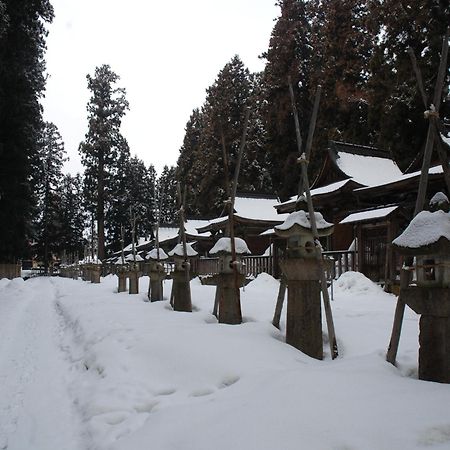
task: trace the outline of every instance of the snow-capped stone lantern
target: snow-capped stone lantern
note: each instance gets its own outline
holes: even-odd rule
[[[440,193],[433,197],[430,203],[430,211],[423,211],[416,215],[402,234],[393,241],[393,247],[399,254],[415,258],[416,284],[406,287],[402,297],[408,306],[421,316],[420,321],[419,346],[419,379],[439,382],[450,383],[450,232],[450,217],[447,198],[444,194]]]
[[[153,248],[146,256],[149,261],[147,264],[147,269],[150,279],[148,295],[149,300],[153,301],[163,300],[163,281],[166,276],[164,265],[162,261],[167,260],[168,256],[163,249],[159,248]]]
[[[129,294],[139,294],[139,282],[140,270],[139,263],[145,260],[138,254],[134,255],[130,253],[125,259],[129,264],[128,274],[129,280]]]
[[[236,300],[236,290],[244,284],[246,276],[242,269],[241,255],[251,253],[247,246],[246,242],[240,238],[234,238],[235,246],[236,259],[233,263],[231,243],[231,238],[227,237],[221,237],[209,252],[210,254],[219,256],[219,270],[217,288],[217,293],[219,296],[219,310],[218,319],[220,323],[233,324],[240,324],[242,321],[242,316],[239,297]]]
[[[286,335],[286,342],[308,355],[317,359],[323,359],[323,353],[321,307],[321,267],[318,259],[319,243],[315,243],[309,219],[309,214],[304,211],[297,211],[290,214],[283,224],[275,227],[275,232],[279,236],[287,239],[287,258],[279,263],[287,281],[288,293]],[[327,236],[333,233],[333,225],[324,220],[320,213],[315,213],[317,229],[319,237]]]
[[[124,292],[127,290],[126,283],[127,278],[128,274],[128,268],[125,261],[122,261],[122,257],[118,257],[113,264],[117,267],[115,267],[115,272],[118,278],[118,293]]]
[[[186,246],[186,256],[183,249],[183,244],[179,243],[169,252],[169,256],[173,257],[174,263],[175,263],[174,270],[171,275],[173,281],[171,298],[173,298],[173,307],[175,311],[192,312],[192,306],[190,292],[190,272],[191,260],[199,254],[193,249],[191,244],[187,243]]]

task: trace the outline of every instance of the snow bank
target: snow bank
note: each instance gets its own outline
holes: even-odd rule
[[[399,449],[418,450],[431,445],[437,450],[450,448],[450,426],[447,419],[450,400],[450,385],[418,381],[416,375],[418,339],[417,316],[406,307],[397,368],[385,362],[385,353],[391,329],[396,297],[385,293],[361,274],[347,273],[334,284],[335,295],[332,307],[340,355],[334,362],[330,359],[324,322],[325,361],[315,361],[284,342],[285,304],[280,331],[270,325],[280,284],[267,274],[261,274],[240,292],[244,321],[242,325],[220,325],[212,314],[215,286],[202,286],[198,279],[191,282],[193,313],[173,312],[169,304],[171,281],[164,281],[165,302],[145,302],[149,278],[140,278],[141,295],[116,294],[117,277],[108,275],[99,285],[61,278],[9,282],[0,288],[0,325],[9,329],[15,324],[4,311],[19,304],[32,291],[38,300],[52,290],[60,325],[61,345],[72,368],[68,383],[68,389],[82,421],[88,448],[99,450],[141,450],[152,448],[159,450],[266,450],[281,449],[342,450],[346,449],[385,450]],[[61,423],[55,423],[54,430],[58,433]],[[25,292],[9,288],[11,283]],[[32,443],[33,430],[31,426],[28,431]],[[57,401],[51,408],[58,411]],[[0,399],[4,393],[0,384]],[[0,368],[3,355],[0,350]]]
[[[378,294],[382,295],[384,292],[380,286],[373,282],[364,275],[362,273],[349,271],[342,274],[337,281],[334,282],[334,292],[338,294],[348,294],[352,295],[371,294]]]

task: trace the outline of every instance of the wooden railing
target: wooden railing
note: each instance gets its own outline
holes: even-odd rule
[[[330,269],[329,273],[327,275],[329,279],[336,279],[340,277],[344,272],[353,271],[357,271],[357,259],[355,251],[324,251],[323,254],[326,259],[330,260],[330,264],[328,265]]]
[[[330,263],[326,265],[329,269],[327,275],[328,279],[336,279],[344,272],[357,270],[357,260],[355,251],[327,251],[322,253]],[[243,265],[241,271],[249,277],[254,277],[264,272],[269,274],[275,277],[275,266],[277,263],[272,256],[246,256],[241,259]],[[219,273],[219,258],[205,258],[204,257],[191,260],[191,273],[193,276],[202,275],[211,275]],[[173,262],[165,262],[166,273],[170,273],[173,269]],[[113,266],[109,273],[114,273],[114,268]],[[143,274],[146,272],[144,267]]]

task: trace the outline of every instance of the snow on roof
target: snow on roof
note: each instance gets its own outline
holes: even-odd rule
[[[196,229],[199,228],[206,226],[211,222],[208,220],[188,219],[185,223],[185,227],[186,233],[192,236],[207,237],[208,237],[212,234],[210,232],[200,233]]]
[[[366,187],[355,189],[356,192],[368,190],[375,187],[387,185],[388,184],[397,182],[420,176],[421,172],[422,171],[418,171],[411,173],[407,174],[403,174],[392,180],[385,182]],[[431,174],[429,175],[443,173],[443,170],[441,165],[437,166],[435,166],[430,168],[428,173]]]
[[[361,212],[353,213],[349,215],[340,222],[340,224],[359,222],[369,220],[386,217],[399,207],[397,206],[391,206],[393,207],[388,207],[375,209]]]
[[[222,237],[217,241],[213,247],[209,252],[211,254],[216,254],[222,252],[232,253],[231,242],[231,238],[227,237]],[[237,254],[245,254],[243,253],[249,254],[251,253],[247,246],[246,242],[240,238],[235,238],[235,250]]]
[[[200,228],[209,224],[211,222],[208,220],[192,220],[190,219],[185,222],[185,229],[186,233],[194,237],[208,237],[212,234],[209,232],[199,233],[196,228]],[[164,226],[159,228],[159,232],[158,234],[160,243],[177,238],[179,234],[179,227],[166,227]]]
[[[177,227],[160,226],[158,232],[158,236],[160,244],[161,243],[170,240],[178,238],[178,234],[179,228]]]
[[[294,225],[298,225],[302,227],[307,229],[311,229],[311,226],[309,218],[309,213],[301,210],[289,214],[286,220],[280,225],[275,226],[275,230],[283,231],[288,230],[294,226]],[[324,230],[333,226],[333,224],[329,223],[323,217],[321,213],[315,212],[316,225],[318,230]]]
[[[346,179],[341,181],[335,182],[325,186],[313,189],[310,190],[311,197],[312,197],[337,191],[351,181],[351,179]],[[288,200],[284,202],[280,203],[277,204],[277,207],[295,202],[297,199],[297,195],[293,196]]]
[[[184,256],[183,244],[179,243],[169,252],[169,256]],[[187,256],[192,257],[198,255],[198,254],[192,247],[192,243],[187,243],[186,246],[186,250]]]
[[[147,253],[146,258],[149,259],[158,260],[163,260],[168,259],[168,256],[165,251],[161,248],[157,249],[155,248],[153,249]]]
[[[133,254],[130,253],[130,254],[126,256],[125,261],[130,262],[134,262],[134,260],[137,262],[141,262],[145,260],[138,254],[136,254],[135,259],[134,259]]]
[[[151,242],[151,241],[143,237],[139,237],[141,238],[138,238],[138,242],[135,244],[135,248],[139,246],[141,246]],[[130,251],[132,251],[132,243],[131,243],[125,247],[124,250],[125,252]]]
[[[416,215],[402,234],[393,241],[394,244],[400,247],[413,248],[418,248],[435,243],[442,237],[450,241],[450,214],[440,210],[433,212],[427,211],[423,211]]]
[[[372,156],[366,156],[338,151],[337,154],[336,163],[339,169],[355,181],[366,186],[371,186],[377,184],[384,184],[393,180],[402,175],[401,171],[395,162],[391,159]]]
[[[274,206],[278,204],[278,200],[274,198],[251,198],[243,196],[237,196],[235,200],[235,214],[241,218],[248,219],[279,222],[284,220],[288,216],[285,214],[278,214]]]

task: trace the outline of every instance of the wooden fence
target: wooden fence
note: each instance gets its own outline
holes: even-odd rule
[[[323,253],[324,257],[330,261],[329,268],[330,266],[330,273],[327,274],[329,279],[336,279],[340,277],[344,272],[353,271],[357,271],[357,259],[355,251],[325,251]]]
[[[330,269],[327,275],[328,279],[336,279],[343,273],[351,270],[353,271],[357,270],[357,259],[354,251],[331,251],[323,253],[325,257],[330,263],[327,265]],[[242,264],[242,268],[241,273],[245,273],[247,277],[254,277],[264,272],[274,276],[276,275],[276,270],[279,264],[272,256],[246,256],[241,258]],[[219,273],[219,258],[206,258],[202,257],[191,260],[191,274],[194,276],[201,275],[213,275]],[[166,273],[170,273],[173,269],[173,262],[165,262]],[[113,265],[104,269],[108,273],[115,273],[115,266]],[[143,274],[147,274],[143,265]]]
[[[0,264],[0,279],[3,278],[7,278],[11,279],[22,276],[21,275],[21,265],[19,264]]]

